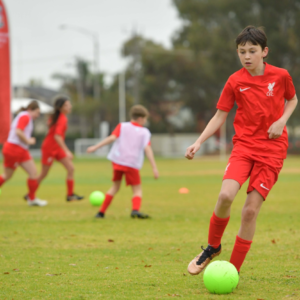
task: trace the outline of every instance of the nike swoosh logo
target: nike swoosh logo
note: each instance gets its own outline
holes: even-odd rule
[[[249,88],[245,88],[245,89],[240,88],[240,92],[242,92],[246,90],[250,89],[250,86]]]
[[[262,182],[260,185],[260,186],[265,189],[268,190],[270,190],[264,186]]]

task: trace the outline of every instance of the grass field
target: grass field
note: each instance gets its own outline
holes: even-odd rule
[[[153,178],[150,166],[147,161],[142,171],[144,197],[141,211],[148,213],[152,216],[151,220],[130,220],[131,190],[123,185],[108,211],[104,220],[95,220],[94,216],[98,209],[90,205],[88,200],[76,203],[65,203],[65,172],[58,163],[54,165],[48,177],[38,191],[38,197],[49,200],[49,206],[42,208],[28,207],[22,198],[26,191],[25,181],[26,177],[22,170],[18,170],[10,182],[3,186],[0,198],[0,279],[0,299],[160,299],[164,298],[207,299],[262,299],[266,300],[283,299],[300,299],[300,157],[289,157],[286,161],[278,182],[270,194],[259,215],[256,234],[250,251],[242,268],[239,286],[232,294],[220,296],[209,294],[204,287],[201,274],[193,277],[187,274],[186,268],[189,262],[200,250],[201,245],[206,246],[209,221],[218,195],[226,162],[221,162],[216,158],[202,158],[194,161],[157,159],[161,177],[156,182]],[[110,163],[104,160],[76,160],[76,192],[87,197],[91,191],[98,190],[105,192],[110,187],[111,173]],[[239,193],[233,205],[231,219],[222,241],[223,251],[218,259],[229,260],[240,222],[240,213],[245,199],[246,183]],[[179,187],[188,187],[190,194],[178,194]]]

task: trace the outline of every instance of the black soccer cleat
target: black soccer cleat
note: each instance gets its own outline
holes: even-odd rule
[[[84,199],[84,196],[80,196],[76,194],[72,194],[72,195],[66,197],[66,201],[69,202],[76,200],[78,201]]]
[[[150,216],[141,212],[137,211],[138,210],[133,210],[131,213],[131,218],[135,218],[144,219],[150,218]]]
[[[98,212],[95,216],[95,218],[104,218],[105,216],[106,215],[102,212]]]

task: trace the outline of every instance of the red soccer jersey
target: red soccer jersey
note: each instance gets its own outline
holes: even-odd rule
[[[223,90],[216,108],[228,112],[233,108],[235,101],[238,107],[234,121],[235,134],[233,138],[234,147],[240,151],[258,155],[285,159],[288,146],[288,137],[286,127],[285,127],[282,136],[276,139],[269,139],[268,132],[269,127],[283,115],[285,104],[285,100],[291,100],[295,94],[295,90],[292,79],[287,70],[264,63],[265,67],[264,75],[258,76],[252,76],[244,67],[230,76]]]
[[[56,135],[60,135],[64,140],[65,138],[65,134],[67,130],[67,121],[68,123],[67,117],[63,114],[61,113],[59,116],[57,121],[55,125],[52,125],[49,129],[48,133],[43,143],[43,147],[48,149],[52,149],[59,148],[59,146],[55,140],[54,137]]]

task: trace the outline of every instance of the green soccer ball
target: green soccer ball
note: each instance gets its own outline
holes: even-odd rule
[[[203,277],[204,285],[208,289],[210,293],[217,294],[227,294],[233,292],[237,286],[239,281],[239,275],[234,265],[229,262],[225,261],[216,261],[208,265],[208,266],[205,270]]]
[[[100,206],[103,202],[105,198],[105,196],[102,192],[98,191],[95,191],[91,193],[89,198],[90,202],[93,206]]]

